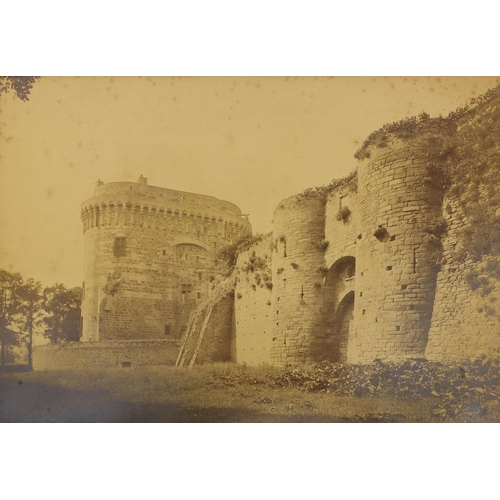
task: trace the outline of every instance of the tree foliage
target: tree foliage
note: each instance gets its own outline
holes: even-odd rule
[[[42,292],[42,287],[40,282],[29,278],[23,282],[20,288],[19,293],[20,302],[17,323],[20,333],[21,338],[25,338],[27,342],[28,354],[28,364],[32,366],[33,338],[35,327],[40,326],[43,322],[43,311],[41,310]]]
[[[18,339],[13,327],[15,322],[15,318],[19,311],[21,301],[20,296],[20,291],[23,281],[22,276],[18,273],[11,273],[4,270],[0,270],[0,362],[3,366],[9,359],[9,354],[13,346],[17,345]]]
[[[23,101],[28,101],[31,91],[36,80],[40,78],[36,76],[0,76],[0,94],[8,92],[13,91],[18,98]]]
[[[0,363],[3,365],[14,361],[13,351],[14,347],[26,342],[28,354],[28,365],[32,363],[33,336],[38,332],[43,331],[44,336],[54,343],[65,341],[78,341],[80,334],[80,317],[81,287],[69,289],[60,283],[42,290],[41,283],[30,278],[24,279],[20,273],[12,273],[5,270],[0,270],[0,344],[1,352]]]
[[[81,288],[77,287],[69,289],[59,282],[53,286],[46,288],[43,293],[43,300],[42,305],[47,315],[44,319],[46,327],[44,336],[50,339],[51,343],[57,343],[63,341],[79,341],[80,335],[81,299]]]

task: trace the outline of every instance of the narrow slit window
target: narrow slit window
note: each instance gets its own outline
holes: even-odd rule
[[[114,253],[115,257],[122,257],[126,255],[126,238],[121,236],[119,237],[115,237],[114,244]]]

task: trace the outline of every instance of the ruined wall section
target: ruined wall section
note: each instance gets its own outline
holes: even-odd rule
[[[321,282],[321,271],[324,267],[324,250],[317,245],[325,239],[325,198],[319,193],[312,192],[288,198],[280,203],[274,213],[274,227],[273,234],[275,249],[273,254],[272,273],[273,290],[271,309],[274,331],[271,352],[271,362],[278,365],[294,365],[319,360],[323,356],[327,339],[323,326],[323,296]]]
[[[497,96],[457,119],[457,129],[448,145],[448,155],[442,167],[448,175],[450,184],[443,205],[443,214],[448,224],[448,229],[443,241],[443,251],[444,263],[438,275],[434,311],[426,353],[427,359],[445,362],[460,359],[474,359],[481,356],[498,357],[500,353],[500,205],[500,145],[497,140],[500,135],[500,100]]]
[[[459,200],[445,199],[445,205],[450,213],[445,213],[449,226],[447,234],[443,241],[443,251],[444,263],[438,275],[433,317],[426,352],[426,358],[433,361],[447,362],[457,360],[471,360],[483,356],[498,357],[500,353],[500,291],[497,259],[493,256],[485,256],[477,262],[471,259],[461,260],[456,254],[460,239],[460,234],[465,228],[467,219],[463,216]],[[491,266],[497,276],[491,276],[487,269]]]
[[[93,197],[82,204],[82,219],[85,238],[84,261],[84,298],[82,306],[83,328],[82,340],[117,339],[148,339],[169,336],[175,338],[182,336],[191,311],[208,296],[210,282],[221,270],[216,256],[219,248],[251,232],[251,225],[241,215],[239,208],[232,204],[212,197],[147,186],[144,178],[138,183],[98,183]]]
[[[360,238],[357,244],[355,322],[354,343],[347,360],[352,363],[367,363],[375,359],[392,360],[424,357],[434,300],[437,271],[441,256],[440,238],[433,234],[433,228],[439,225],[442,203],[442,189],[431,181],[430,173],[442,148],[441,130],[429,128],[405,139],[388,134],[383,146],[371,146],[368,157],[360,161],[358,169],[359,182],[358,193],[360,216]]]
[[[272,306],[272,271],[273,237],[272,232],[261,241],[255,244],[248,250],[239,254],[235,272],[236,277],[235,300],[235,325],[236,331],[235,362],[255,365],[271,362],[271,347],[273,343],[274,330],[273,326],[275,318]]]

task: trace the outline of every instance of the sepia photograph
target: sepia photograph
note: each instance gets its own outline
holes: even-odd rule
[[[0,422],[253,423],[500,422],[500,77],[8,77],[0,77],[0,396]]]

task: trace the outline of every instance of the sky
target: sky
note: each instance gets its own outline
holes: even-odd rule
[[[43,77],[35,83],[29,102],[22,102],[11,93],[0,96],[0,268],[40,280],[45,287],[60,281],[68,286],[80,286],[83,278],[83,236],[80,214],[80,204],[92,196],[95,182],[135,181],[142,174],[151,185],[209,195],[235,203],[249,216],[255,234],[271,231],[273,211],[281,200],[307,188],[327,184],[333,179],[344,176],[357,166],[353,154],[369,134],[383,125],[424,111],[433,116],[445,115],[498,84],[500,79],[493,77],[295,77],[202,77],[196,78],[150,77]]]

